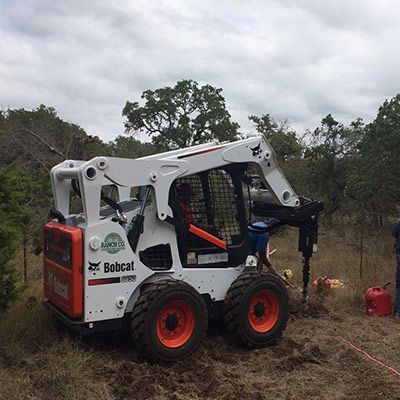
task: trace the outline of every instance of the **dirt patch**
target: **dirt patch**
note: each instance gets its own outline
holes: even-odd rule
[[[388,399],[398,399],[400,391],[400,379],[391,374],[348,347],[337,339],[338,334],[352,339],[372,352],[379,353],[389,363],[399,364],[395,360],[398,353],[388,344],[398,339],[398,327],[390,320],[381,319],[373,321],[362,315],[337,315],[333,318],[328,314],[321,318],[292,318],[282,340],[277,344],[268,348],[251,351],[240,349],[227,337],[223,335],[207,337],[199,351],[188,359],[167,367],[125,360],[117,361],[107,367],[106,374],[110,378],[109,385],[115,399],[223,399],[301,399],[305,398],[342,399],[375,399],[383,396]],[[369,341],[362,341],[362,331],[366,331],[365,336]],[[387,339],[382,342],[382,334]]]

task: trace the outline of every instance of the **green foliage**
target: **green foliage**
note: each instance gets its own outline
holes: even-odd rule
[[[28,238],[32,247],[34,254],[39,255],[42,250],[42,234],[44,221],[47,221],[49,210],[53,207],[52,192],[51,184],[49,179],[48,174],[44,174],[34,181],[31,181],[31,190],[29,194],[29,199],[27,205],[25,208],[29,216],[29,221],[23,226],[25,239]]]
[[[257,132],[265,136],[271,144],[277,156],[280,163],[284,165],[288,160],[301,157],[303,147],[298,138],[295,131],[290,128],[286,121],[280,124],[276,123],[273,118],[271,118],[269,114],[265,114],[260,117],[255,115],[251,115],[247,118],[254,123]]]
[[[311,143],[306,150],[304,156],[306,162],[307,189],[317,198],[325,202],[325,211],[328,216],[339,211],[343,213],[348,206],[348,194],[351,189],[349,185],[350,179],[355,169],[355,162],[358,156],[357,149],[357,145],[363,134],[363,121],[359,119],[351,123],[349,127],[346,127],[335,120],[330,113],[321,120],[321,126],[316,128],[311,135]]]
[[[132,137],[118,136],[114,141],[109,143],[110,150],[115,157],[128,158],[132,159],[149,155],[156,153],[158,151],[157,147],[150,143],[143,143],[136,139]]]
[[[173,87],[164,87],[154,91],[150,90],[144,91],[141,97],[144,101],[144,105],[140,106],[138,102],[127,102],[121,114],[126,117],[125,127],[127,132],[136,134],[144,133],[150,136],[154,145],[164,149],[172,149],[181,148],[214,140],[221,141],[231,141],[237,137],[239,125],[231,121],[231,117],[225,106],[225,100],[221,93],[222,89],[215,88],[209,85],[200,86],[194,80],[181,80]]]
[[[17,241],[16,230],[2,224],[0,226],[0,311],[6,309],[18,296],[19,291],[17,286],[18,278],[17,274],[14,268],[7,263],[14,257]]]
[[[93,155],[106,154],[107,146],[97,137],[87,135],[85,131],[77,125],[66,122],[59,118],[54,108],[42,105],[31,111],[23,109],[0,111],[0,148],[1,164],[9,164],[17,160],[33,178],[38,178],[41,174],[48,173],[52,166],[66,159],[88,159]]]
[[[15,270],[10,266],[9,262],[13,259],[18,243],[20,230],[29,222],[29,213],[26,207],[27,202],[31,188],[31,180],[17,165],[12,164],[8,166],[0,167],[0,222],[1,220],[0,229],[0,310],[5,308],[13,301],[17,298],[19,291],[17,284],[17,276]]]
[[[365,135],[359,146],[359,149],[362,156],[360,163],[360,174],[357,186],[357,195],[363,203],[374,215],[375,219],[392,214],[398,209],[400,194],[400,187],[399,183],[400,177],[400,95],[398,94],[390,100],[386,100],[379,109],[376,119],[366,127]]]

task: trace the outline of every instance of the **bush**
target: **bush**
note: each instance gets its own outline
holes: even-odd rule
[[[0,310],[4,310],[13,301],[17,298],[19,293],[22,289],[17,284],[17,277],[15,269],[8,263],[13,259],[19,240],[19,234],[22,228],[29,220],[29,214],[27,206],[24,205],[29,203],[29,195],[31,191],[31,180],[15,163],[4,167],[0,167]]]

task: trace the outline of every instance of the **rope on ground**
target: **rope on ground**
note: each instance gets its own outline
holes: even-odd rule
[[[364,350],[358,347],[346,339],[342,337],[338,336],[337,339],[343,342],[353,349],[362,354],[372,361],[382,366],[397,376],[400,377],[400,371],[399,371],[392,367],[386,364],[380,360],[374,357],[368,353]]]

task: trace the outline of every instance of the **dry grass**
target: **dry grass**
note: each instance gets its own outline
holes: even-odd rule
[[[76,336],[58,326],[44,309],[38,300],[40,292],[39,282],[35,282],[22,300],[1,318],[0,339],[0,399],[83,399],[108,398],[103,396],[107,389],[99,382],[93,381],[93,374],[102,362],[107,362],[110,356],[95,351]]]
[[[327,298],[312,295],[307,309],[294,292],[291,296],[291,319],[283,338],[276,346],[254,351],[247,351],[237,348],[226,335],[208,335],[198,352],[188,359],[168,367],[139,362],[127,336],[99,337],[92,340],[83,339],[57,326],[40,304],[41,294],[41,280],[34,280],[22,300],[8,312],[0,316],[0,399],[88,399],[224,399],[322,399],[353,399],[400,398],[400,379],[346,346],[336,338],[343,336],[400,370],[398,354],[399,326],[391,318],[374,319],[365,316],[362,296],[365,288],[374,284],[381,284],[391,280],[394,270],[389,237],[381,239],[372,246],[372,239],[368,239],[362,280],[359,279],[359,253],[356,236],[326,231],[321,236],[318,253],[312,259],[313,276],[325,276],[342,278],[346,286]],[[301,282],[301,258],[297,252],[297,240],[294,233],[289,231],[282,237],[273,238],[273,243],[278,249],[273,262],[281,269],[290,268],[295,272],[295,282]],[[40,276],[40,259],[34,258],[30,264],[32,268],[30,277]]]
[[[347,290],[345,296],[358,297],[370,286],[381,286],[391,281],[392,283],[387,289],[393,292],[394,286],[395,263],[392,244],[393,240],[390,235],[390,228],[384,228],[364,238],[364,245],[362,271],[360,275],[360,234],[349,229],[340,231],[324,228],[320,230],[318,245],[318,251],[311,259],[311,276],[315,278],[320,276],[340,279],[346,284]],[[297,232],[293,229],[287,229],[284,233],[274,236],[271,241],[271,248],[277,248],[277,252],[272,257],[273,264],[279,269],[292,269],[295,275],[295,281],[301,286],[302,272],[301,256],[297,249]]]

